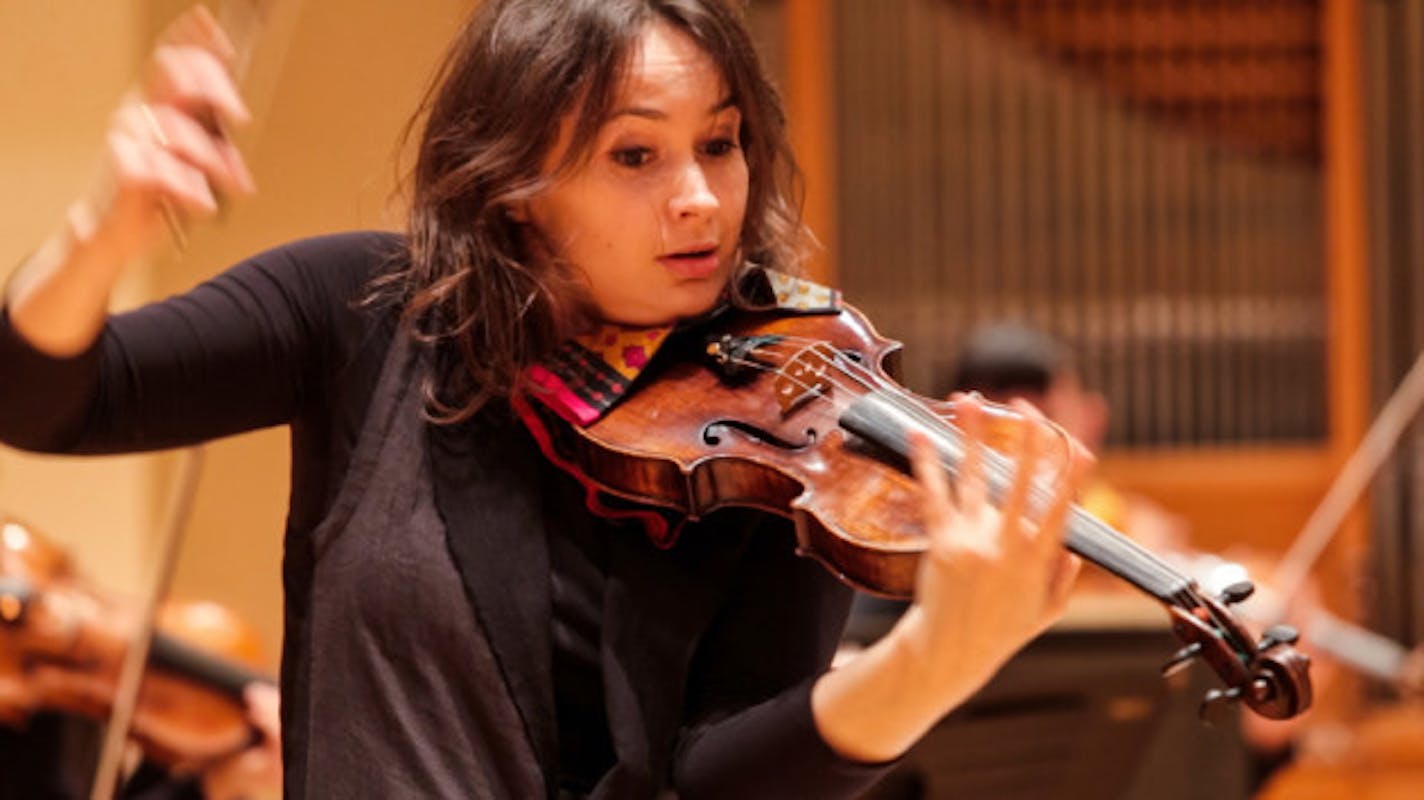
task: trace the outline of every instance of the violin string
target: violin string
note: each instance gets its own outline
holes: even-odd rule
[[[1079,533],[1091,537],[1097,543],[1108,546],[1115,552],[1104,554],[1126,568],[1135,566],[1139,572],[1152,573],[1162,587],[1174,586],[1177,601],[1188,607],[1202,607],[1214,616],[1216,612],[1197,595],[1195,582],[1154,553],[1075,503],[1071,511],[1082,517],[1090,529],[1079,529]],[[928,428],[939,431],[955,442],[962,458],[965,437],[961,432],[892,382],[880,381],[887,389],[886,400],[901,410],[915,417]],[[1003,486],[1012,481],[1016,468],[1010,458],[986,446],[984,460],[985,466]],[[873,378],[879,377],[854,361],[844,364],[847,371],[864,371]],[[1071,447],[1066,433],[1054,426],[1054,430],[1067,448]],[[1048,491],[1036,484],[1031,490],[1041,497]]]
[[[965,440],[959,431],[919,401],[907,396],[903,388],[853,360],[839,355],[833,359],[816,347],[824,341],[781,334],[776,342],[758,347],[756,351],[780,350],[782,345],[797,345],[790,356],[783,356],[781,365],[774,368],[746,358],[735,358],[736,363],[778,375],[796,385],[816,400],[826,401],[843,408],[849,404],[838,401],[852,388],[870,392],[878,390],[881,398],[922,425],[928,433],[947,439],[955,450],[954,459],[963,459]],[[1204,601],[1198,593],[1196,583],[1153,553],[1074,503],[1074,510],[1096,524],[1101,530],[1082,532],[1095,535],[1095,539],[1115,550],[1114,559],[1125,568],[1136,567],[1138,573],[1152,575],[1161,587],[1174,586],[1173,596],[1181,607],[1203,609],[1224,636],[1232,640],[1238,651],[1254,654],[1254,648],[1248,648],[1233,635],[1234,626],[1228,625],[1214,605]],[[807,354],[820,361],[824,369],[816,376],[838,390],[837,399],[828,398],[820,388],[785,372],[786,364]],[[1015,469],[1011,461],[991,448],[984,447],[984,465],[1003,486],[1009,486]],[[852,382],[848,384],[838,378],[843,375]],[[1043,491],[1041,487],[1032,487],[1040,495]]]
[[[930,433],[949,438],[962,459],[964,447],[962,436],[957,430],[922,404],[906,396],[898,385],[881,378],[852,360],[840,359],[833,361],[815,348],[816,340],[802,340],[807,346],[793,349],[795,358],[809,352],[826,368],[816,376],[838,390],[832,399],[819,387],[786,372],[785,367],[791,358],[775,351],[782,342],[760,348],[763,353],[773,349],[772,355],[782,357],[780,366],[772,367],[747,358],[734,359],[737,364],[779,376],[802,389],[806,395],[842,408],[850,404],[840,400],[851,386],[866,391],[881,390],[880,396],[924,426]],[[1213,608],[1198,596],[1191,581],[1155,555],[1074,504],[1075,510],[1100,528],[1087,533],[1116,552],[1102,554],[1098,560],[1109,559],[1126,570],[1133,570],[1161,588],[1156,591],[1146,584],[1140,587],[1164,599],[1172,596],[1178,604],[1187,608],[1204,608],[1223,632],[1230,630]],[[986,447],[986,468],[997,473],[994,477],[1007,487],[1015,470],[1009,460]],[[785,343],[798,343],[795,337],[782,337]],[[838,376],[850,378],[849,384]]]
[[[773,345],[760,347],[757,351],[777,355],[782,343],[806,346],[793,348],[792,356],[782,355],[782,365],[774,369],[750,359],[738,358],[737,363],[780,375],[817,399],[829,400],[819,388],[785,372],[784,366],[794,358],[810,357],[822,362],[816,365],[826,367],[816,375],[842,394],[851,386],[864,391],[880,390],[884,400],[935,435],[948,439],[953,449],[952,460],[962,459],[965,446],[961,433],[921,403],[907,396],[902,388],[850,359],[830,359],[816,347],[818,340],[784,336]],[[1138,573],[1151,574],[1161,586],[1181,585],[1189,588],[1192,582],[1149,551],[1098,520],[1104,531],[1094,531],[1098,539],[1120,552],[1113,554],[1116,560],[1130,568],[1135,566]],[[985,466],[1001,490],[1011,484],[1016,469],[1008,458],[990,448],[985,448]],[[1193,606],[1205,605],[1189,591],[1188,598]],[[1042,496],[1045,490],[1036,485],[1036,496]],[[851,380],[850,385],[837,378],[842,375]],[[1097,520],[1079,507],[1078,510],[1090,519]]]
[[[782,339],[789,343],[806,345],[798,350],[824,362],[821,377],[845,374],[861,389],[880,389],[881,397],[903,413],[920,422],[928,432],[948,439],[961,460],[964,454],[965,442],[963,434],[919,401],[906,395],[903,388],[852,359],[841,357],[829,360],[822,351],[816,348],[817,340],[787,336]],[[1125,568],[1136,567],[1138,572],[1152,575],[1162,587],[1176,586],[1177,601],[1186,607],[1204,609],[1223,632],[1231,631],[1213,605],[1205,602],[1198,594],[1196,583],[1156,555],[1075,504],[1075,509],[1102,530],[1087,532],[1097,534],[1094,538],[1118,551],[1113,555]],[[1016,468],[1008,458],[986,446],[984,465],[1004,487],[1010,485]],[[836,388],[845,390],[847,386],[833,377],[828,380]],[[797,380],[779,370],[788,380]],[[1043,490],[1035,486],[1036,493],[1042,494]],[[802,388],[813,391],[803,383]],[[823,398],[824,393],[814,392]]]
[[[948,437],[953,441],[962,459],[966,443],[962,433],[923,404],[907,394],[895,384],[883,380],[860,364],[851,361],[845,364],[846,371],[861,371],[887,389],[885,399],[900,410],[914,417],[928,428]],[[1164,584],[1189,583],[1187,579],[1152,553],[1076,506],[1083,516],[1098,523],[1102,530],[1097,538],[1112,546],[1139,568],[1154,573]],[[986,446],[985,451],[985,466],[1004,487],[1011,483],[1016,469],[1011,459]],[[1040,486],[1034,486],[1035,492],[1041,496],[1047,492]]]

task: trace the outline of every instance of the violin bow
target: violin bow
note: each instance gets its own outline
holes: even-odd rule
[[[182,451],[178,474],[165,523],[161,531],[158,556],[143,598],[134,636],[126,649],[91,791],[91,800],[110,800],[118,788],[120,768],[129,729],[153,638],[159,601],[168,591],[181,542],[181,535],[190,516],[199,483],[204,451],[201,447],[192,447]]]
[[[160,600],[167,594],[181,545],[182,535],[194,504],[203,458],[202,447],[184,449],[166,520],[158,544],[158,554],[150,580],[141,597],[140,614],[133,637],[126,650],[91,789],[90,800],[112,800],[118,789],[125,745],[151,647]],[[245,134],[249,150],[256,138],[257,128],[274,94],[282,63],[300,12],[301,0],[289,0],[277,14],[277,0],[231,0],[220,4],[218,19],[237,49],[231,72],[236,82],[244,87],[253,119]],[[247,81],[258,41],[265,38],[269,43],[277,37],[279,57],[264,61],[264,68],[250,87]],[[174,241],[180,252],[186,249],[186,237],[180,227],[173,227]]]
[[[1298,592],[1318,559],[1333,538],[1343,520],[1395,447],[1403,433],[1424,404],[1424,351],[1422,351],[1382,409],[1323,497],[1282,559],[1276,573],[1279,598],[1286,604]]]

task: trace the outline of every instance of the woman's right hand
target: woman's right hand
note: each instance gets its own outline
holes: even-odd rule
[[[103,149],[99,178],[78,212],[94,227],[89,237],[113,246],[116,257],[126,261],[144,254],[165,236],[164,225],[209,218],[219,211],[219,197],[251,194],[254,183],[241,155],[225,133],[231,126],[245,124],[250,118],[230,70],[236,49],[206,7],[194,6],[167,27],[145,66],[140,84],[127,95],[112,118]],[[165,214],[183,218],[165,220]]]
[[[156,248],[170,232],[181,237],[183,224],[215,216],[222,196],[245,195],[255,191],[251,175],[225,131],[250,119],[229,69],[236,50],[208,10],[196,5],[173,22],[162,34],[137,86],[127,94],[110,121],[96,179],[82,198],[70,206],[65,225],[41,245],[11,278],[5,302],[14,329],[35,348],[58,358],[82,352],[95,340],[106,319],[111,290],[123,270]]]

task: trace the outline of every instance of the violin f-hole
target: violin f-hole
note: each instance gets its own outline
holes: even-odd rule
[[[784,450],[795,452],[811,447],[817,442],[818,434],[815,429],[809,428],[804,431],[805,438],[799,442],[792,442],[756,426],[740,420],[726,419],[710,422],[702,428],[701,437],[703,442],[714,447],[721,445],[724,429],[736,430],[753,440]]]

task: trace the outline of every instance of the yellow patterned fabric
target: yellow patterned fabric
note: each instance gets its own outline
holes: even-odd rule
[[[672,326],[643,329],[632,329],[612,324],[606,325],[587,335],[576,337],[578,343],[596,356],[605,364],[629,381],[637,377],[653,354],[672,331]]]
[[[766,270],[764,274],[775,296],[777,306],[784,309],[800,311],[831,311],[839,308],[839,293],[834,289],[799,278],[781,273]]]

